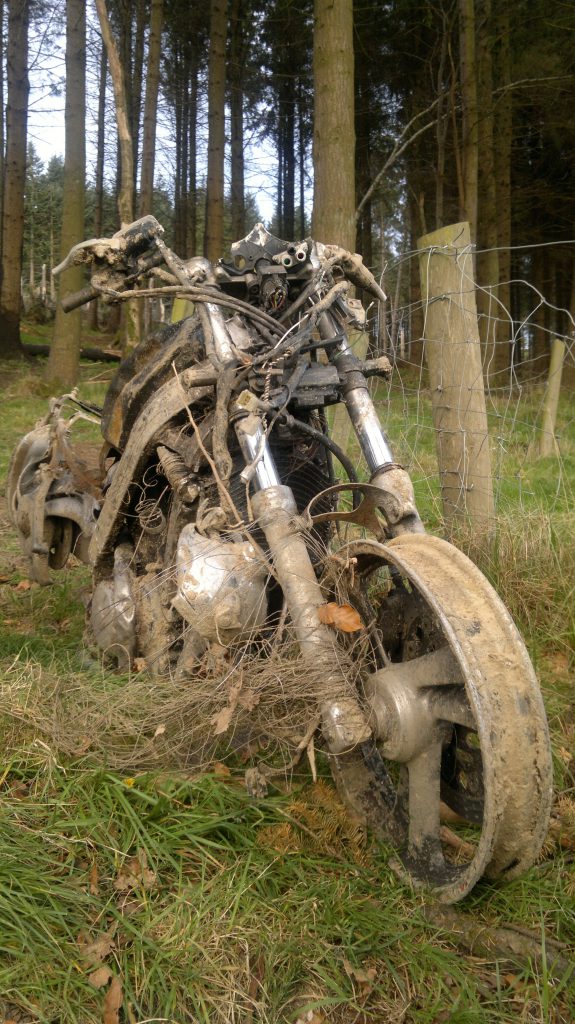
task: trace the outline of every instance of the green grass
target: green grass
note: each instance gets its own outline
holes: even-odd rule
[[[25,574],[12,533],[2,532],[0,668],[2,675],[0,721],[4,739],[0,773],[0,1017],[51,1024],[101,1024],[108,983],[94,989],[89,976],[102,964],[121,980],[124,995],[121,1022],[294,1022],[315,1006],[317,1023],[385,1022],[475,1024],[518,1021],[570,1023],[575,1017],[575,977],[555,979],[536,963],[524,968],[465,955],[424,914],[429,898],[406,887],[392,870],[393,851],[353,832],[323,778],[327,771],[318,752],[321,782],[314,788],[303,772],[259,802],[248,799],[240,764],[201,775],[171,771],[119,773],[95,753],[65,756],[33,710],[56,711],[77,683],[90,685],[105,709],[107,694],[125,685],[122,678],[82,666],[83,590],[88,585],[88,572],[80,566],[59,574],[51,588],[17,587]],[[496,553],[485,566],[524,629],[543,681],[555,754],[557,787],[570,799],[574,786],[575,717],[573,713],[573,514],[567,509],[575,438],[569,403],[561,404],[562,455],[559,492],[557,460],[531,461],[528,457],[541,393],[526,393],[518,404],[515,429],[501,445],[501,420],[494,422],[494,445],[500,453],[500,529]],[[575,886],[571,852],[553,841],[544,860],[525,877],[504,886],[479,885],[459,909],[481,922],[512,922],[575,948]],[[395,385],[385,423],[402,457],[412,465],[422,512],[439,523],[434,445],[428,396],[417,395],[415,379]],[[0,473],[15,442],[46,410],[39,369],[5,368],[0,447]],[[104,385],[92,379],[110,368],[84,364],[81,394],[100,402]]]

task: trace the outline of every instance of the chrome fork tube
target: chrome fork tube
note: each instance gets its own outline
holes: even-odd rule
[[[298,519],[298,512],[291,488],[282,485],[276,471],[261,420],[256,414],[252,413],[235,423],[236,434],[249,469],[253,470],[256,492],[251,499],[254,515],[265,535],[279,583],[283,592],[303,658],[314,672],[320,674],[322,695],[318,695],[318,703],[324,735],[331,754],[340,754],[367,740],[372,733],[354,693],[352,681],[346,677],[345,662],[333,631],[319,620],[318,609],[325,602]]]
[[[366,379],[346,337],[337,347],[338,351],[332,359],[339,372],[344,401],[371,475],[371,482],[382,489],[386,496],[383,506],[391,534],[396,535],[403,532],[425,532],[416,508],[412,482],[407,471],[395,464],[393,453],[381,426],[377,412],[369,392]],[[319,319],[318,326],[321,337],[326,340],[341,332],[341,328],[336,319],[328,312]]]
[[[344,388],[344,401],[354,429],[371,473],[375,473],[384,466],[394,462],[392,450],[384,433],[368,389],[366,380],[362,372],[352,370],[355,357],[346,337],[337,345],[338,353],[334,359],[335,366],[344,370],[346,381]],[[341,327],[328,311],[321,317],[318,324],[320,336],[326,340],[341,332]]]

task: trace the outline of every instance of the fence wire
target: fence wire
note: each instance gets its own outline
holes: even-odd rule
[[[449,391],[449,401],[456,401],[459,429],[469,436],[468,415],[479,394],[485,394],[492,483],[497,515],[574,512],[575,448],[575,326],[572,311],[553,302],[528,280],[516,277],[500,286],[476,286],[473,275],[474,259],[458,259],[460,277],[459,288],[438,297],[454,311],[464,313],[476,302],[481,351],[481,370],[466,385]],[[394,369],[390,383],[373,387],[380,415],[397,459],[411,471],[421,512],[428,520],[441,521],[443,514],[440,482],[443,476],[463,480],[461,463],[438,466],[437,426],[434,422],[428,360],[430,342],[427,331],[430,305],[422,300],[419,280],[421,252],[411,251],[388,263],[381,278],[389,301],[379,311],[369,310],[369,327],[374,349],[390,358]],[[558,411],[550,455],[541,457],[540,449],[544,426],[544,409],[550,385],[550,356],[553,339],[565,343]],[[469,353],[469,337],[453,336],[439,342],[452,348],[451,357],[462,366]]]

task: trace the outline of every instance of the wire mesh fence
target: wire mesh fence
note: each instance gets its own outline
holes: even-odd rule
[[[392,360],[394,370],[390,384],[377,386],[376,394],[380,416],[398,459],[411,470],[423,516],[438,524],[445,518],[446,482],[463,489],[468,488],[465,461],[478,456],[474,448],[488,446],[490,480],[482,473],[472,486],[492,489],[497,518],[510,515],[569,514],[573,512],[575,453],[575,325],[571,311],[554,303],[526,279],[515,279],[499,286],[478,286],[475,281],[476,255],[466,246],[457,250],[454,261],[458,278],[443,290],[430,280],[429,249],[407,252],[386,265],[382,282],[390,299],[376,316],[371,310],[370,325],[375,346]],[[469,415],[485,395],[486,436],[478,439],[477,423]],[[476,323],[475,334],[480,360],[470,372],[472,338],[465,317],[470,311]],[[464,435],[461,445],[452,450],[441,442],[441,433]],[[441,305],[444,330],[433,339],[432,320]],[[559,392],[555,424],[548,417],[554,391]],[[440,346],[439,369],[432,367],[432,346]],[[448,420],[438,418],[437,406],[450,407]]]

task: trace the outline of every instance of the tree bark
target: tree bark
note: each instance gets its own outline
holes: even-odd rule
[[[188,185],[187,192],[188,196],[187,229],[188,233],[187,242],[187,251],[190,257],[197,255],[197,125],[198,99],[198,59],[195,47],[192,56],[192,65],[190,79],[189,124],[189,150]]]
[[[145,102],[144,108],[142,158],[140,191],[140,216],[153,212],[153,192],[156,136],[157,106],[158,100],[162,26],[163,20],[163,0],[152,0],[151,6]]]
[[[478,147],[482,157],[478,185],[478,227],[477,280],[478,284],[477,301],[486,382],[489,386],[502,387],[510,383],[507,377],[509,349],[505,342],[499,343],[498,325],[500,312],[497,299],[499,280],[499,260],[493,126],[492,11],[492,0],[478,0],[477,11],[478,65],[478,108],[480,112],[478,124]]]
[[[121,163],[120,185],[118,199],[119,216],[123,226],[132,222],[134,205],[134,183],[132,139],[130,130],[124,73],[116,42],[112,32],[106,8],[105,0],[95,0],[102,35],[106,48],[114,92],[115,108]]]
[[[136,25],[132,72],[132,85],[130,107],[130,126],[132,141],[134,182],[134,190],[136,190],[139,146],[140,122],[142,99],[146,14],[147,3],[143,0],[136,0]]]
[[[61,239],[61,258],[65,258],[73,245],[85,235],[85,117],[86,11],[85,0],[66,0],[66,90],[65,113],[65,158]],[[57,383],[66,391],[75,385],[78,375],[81,328],[81,309],[65,314],[58,302],[55,319],[52,344],[44,378],[51,384]],[[62,273],[59,280],[59,294],[78,291],[84,286],[83,266],[75,266]]]
[[[4,118],[5,114],[4,107],[4,63],[3,60],[0,69],[0,265],[1,267],[2,245],[2,232],[1,227],[3,220],[4,169],[5,161],[5,137]],[[4,54],[4,0],[0,0],[0,54]]]
[[[99,74],[98,103],[97,136],[94,194],[94,237],[101,237],[103,226],[104,173],[105,139],[106,90],[107,82],[107,59],[105,46],[102,42]],[[93,331],[98,329],[98,298],[90,302],[89,321],[90,327]]]
[[[102,35],[106,48],[114,92],[120,163],[120,177],[118,197],[118,207],[121,224],[125,226],[133,221],[134,201],[134,171],[132,141],[130,129],[123,67],[119,57],[117,45],[113,35],[107,13],[105,0],[95,0]],[[124,329],[123,346],[124,350],[129,350],[135,346],[139,339],[139,319],[136,301],[130,301],[124,304],[124,316],[123,323]]]
[[[497,343],[502,365],[510,366],[512,353],[511,340],[512,333],[511,314],[511,288],[510,283],[512,275],[511,260],[511,153],[513,122],[511,82],[510,21],[509,0],[498,0],[495,7],[494,34],[493,79],[498,88],[497,100],[494,106],[494,123],[493,127],[497,222],[497,243],[499,250],[499,283],[498,292],[499,316]]]
[[[231,225],[232,239],[237,240],[243,238],[246,232],[245,223],[244,168],[244,140],[243,119],[245,47],[244,43],[245,23],[245,0],[232,0],[230,18],[230,61],[229,68],[230,90],[230,138],[231,160]]]
[[[8,13],[6,141],[6,154],[4,188],[4,214],[2,224],[2,256],[0,286],[0,350],[5,358],[18,358],[23,352],[20,340],[21,286],[24,201],[26,166],[27,113],[28,106],[29,84],[27,67],[28,51],[28,36],[30,5],[29,0],[9,0]]]
[[[222,255],[224,238],[224,166],[225,144],[225,54],[227,15],[227,5],[225,0],[211,0],[210,52],[209,61],[208,104],[208,124],[209,128],[204,246],[204,255],[214,263]]]
[[[314,130],[313,149],[314,171],[313,236],[320,241],[338,244],[351,251],[355,246],[355,156],[353,13],[352,0],[314,0]]]
[[[463,164],[465,209],[461,211],[461,219],[469,223],[472,242],[476,242],[477,228],[478,149],[478,116],[475,47],[475,17],[474,0],[459,0],[460,40],[460,71],[463,117]]]

